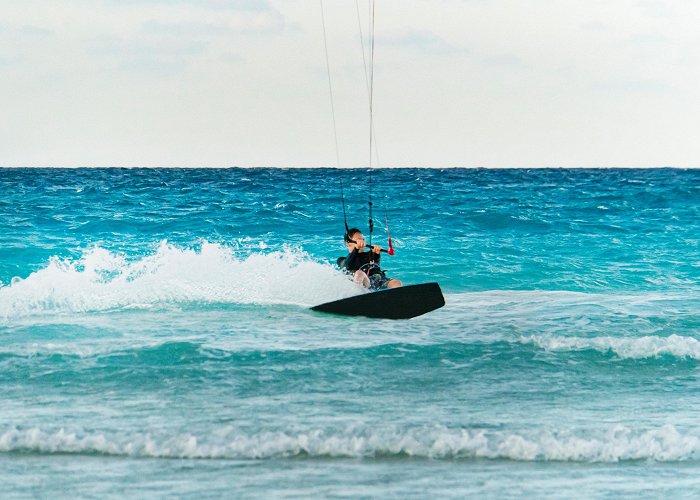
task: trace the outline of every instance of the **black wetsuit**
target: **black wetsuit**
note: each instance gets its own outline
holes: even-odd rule
[[[379,264],[381,255],[370,251],[364,252],[360,252],[355,249],[349,253],[345,261],[345,266],[348,271],[352,273],[358,270],[364,271],[368,276],[370,280],[370,288],[374,289],[385,287],[390,278],[386,277],[385,272],[380,269]]]

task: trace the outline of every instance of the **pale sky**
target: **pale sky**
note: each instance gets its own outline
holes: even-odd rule
[[[242,166],[253,167],[336,166],[319,0],[0,0],[0,166]],[[700,1],[679,0],[376,0],[375,123],[380,167],[700,167]],[[324,0],[342,168],[368,165],[368,105],[355,0]],[[358,0],[366,35],[368,0]]]

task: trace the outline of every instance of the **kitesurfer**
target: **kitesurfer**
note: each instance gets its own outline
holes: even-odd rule
[[[348,248],[349,254],[345,260],[344,265],[348,272],[353,274],[354,282],[370,289],[390,288],[394,288],[402,286],[402,282],[396,279],[388,278],[385,273],[379,266],[382,248],[377,245],[372,245],[368,251],[364,251],[367,245],[364,236],[360,230],[356,228],[350,228],[345,235],[345,242]]]

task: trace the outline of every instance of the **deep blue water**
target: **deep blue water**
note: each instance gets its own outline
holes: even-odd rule
[[[447,300],[445,308],[407,322],[334,317],[308,311],[311,305],[362,292],[331,265],[344,252],[340,180],[344,182],[349,223],[367,231],[367,170],[288,169],[0,169],[0,493],[15,496],[374,496],[407,497],[483,495],[650,495],[700,492],[700,371],[700,170],[461,170],[396,169],[374,170],[375,243],[386,245],[385,214],[398,253],[383,257],[384,269],[407,284],[439,280]]]

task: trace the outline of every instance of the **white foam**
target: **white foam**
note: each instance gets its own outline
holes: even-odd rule
[[[180,248],[163,241],[154,253],[135,261],[129,261],[125,257],[98,247],[85,251],[79,260],[52,258],[47,266],[24,279],[16,278],[8,285],[0,287],[0,319],[8,320],[41,314],[76,313],[132,308],[154,308],[175,304],[223,303],[238,304],[285,304],[307,306],[359,293],[363,291],[330,265],[317,262],[300,250],[290,249],[237,256],[232,248],[204,242],[199,249]]]
[[[559,290],[492,290],[479,292],[466,292],[450,295],[450,305],[467,310],[488,311],[490,315],[511,316],[556,318],[570,315],[572,311],[581,314],[614,314],[644,317],[662,311],[684,312],[690,306],[695,313],[695,306],[700,304],[700,294],[696,289],[682,292],[648,291],[631,294],[601,293],[588,293]]]
[[[610,337],[623,339],[622,343],[615,345],[622,351],[624,339],[648,337],[666,338],[673,333],[688,333],[688,326],[697,323],[697,312],[700,307],[700,294],[698,290],[684,291],[641,291],[634,293],[590,293],[539,290],[519,291],[495,290],[496,291],[473,292],[446,295],[446,307],[441,312],[444,322],[452,322],[456,325],[470,325],[463,336],[470,341],[494,342],[499,340],[510,342],[522,339],[539,339],[543,347],[550,341],[552,349],[561,338],[563,346],[566,342],[583,342],[576,336],[585,332],[586,337],[603,339],[603,346]]]
[[[527,336],[521,337],[520,342],[529,343],[548,351],[569,351],[594,350],[605,353],[612,352],[623,359],[635,359],[654,358],[665,355],[681,358],[687,358],[700,360],[700,341],[692,337],[673,334],[667,337],[658,336],[628,337],[617,338],[608,336],[587,338],[582,337],[536,336]]]
[[[524,432],[452,429],[441,426],[401,429],[397,427],[378,428],[358,427],[339,430],[274,431],[246,434],[234,428],[220,429],[205,437],[187,433],[171,435],[109,433],[59,429],[52,430],[11,428],[0,432],[0,452],[102,454],[132,457],[262,459],[299,456],[360,458],[386,456],[406,456],[436,459],[461,459],[478,458],[523,461],[613,462],[632,460],[679,461],[694,460],[700,457],[700,438],[696,432],[682,433],[672,425],[646,430],[635,430],[619,425],[604,430],[573,432],[569,431],[553,432],[544,430]]]

